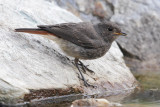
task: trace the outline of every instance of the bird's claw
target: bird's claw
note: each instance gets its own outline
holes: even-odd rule
[[[94,74],[96,73],[92,70],[91,70],[85,66],[85,69],[92,74]]]
[[[96,86],[90,84],[86,81],[84,81],[84,85],[87,87],[97,88],[96,87]]]
[[[84,80],[83,77],[82,79],[78,73],[78,78],[84,82],[84,86],[89,87],[90,87],[96,88],[97,87],[88,83],[88,80]]]
[[[84,73],[86,73],[86,70],[91,73],[94,74],[96,73],[94,71],[89,69],[90,68],[86,68],[90,65],[84,65],[80,60],[78,64],[79,65],[82,67]]]

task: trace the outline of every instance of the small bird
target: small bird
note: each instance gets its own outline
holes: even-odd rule
[[[86,67],[88,66],[83,65],[83,63],[78,59],[90,60],[98,58],[103,56],[110,48],[113,41],[119,36],[126,36],[126,34],[122,32],[121,31],[119,27],[115,24],[110,22],[103,22],[95,24],[94,24],[90,22],[80,22],[78,23],[64,23],[53,25],[42,25],[36,26],[39,28],[19,28],[14,30],[17,32],[22,32],[34,34],[38,34],[43,35],[43,36],[56,42],[65,53],[70,56],[75,58],[74,62],[80,74],[85,86],[93,86],[86,81],[83,75],[79,66],[80,65],[83,71],[86,72],[86,70],[92,73],[94,72]]]

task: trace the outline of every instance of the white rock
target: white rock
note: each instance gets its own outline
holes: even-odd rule
[[[56,6],[53,2],[49,2],[45,0],[0,0],[0,55],[0,101],[12,100],[18,98],[23,98],[24,94],[31,92],[28,90],[51,89],[65,89],[69,87],[77,87],[82,84],[78,78],[78,71],[75,66],[65,59],[66,57],[56,43],[52,41],[42,37],[38,35],[34,35],[21,33],[15,33],[14,30],[15,28],[30,27],[36,27],[37,25],[48,24],[53,24],[71,22],[80,22],[81,20],[69,12]],[[91,83],[97,84],[102,82],[111,84],[114,86],[110,89],[106,89],[109,90],[116,89],[117,84],[120,85],[122,90],[132,87],[135,79],[128,68],[124,63],[123,56],[115,42],[112,47],[108,53],[104,57],[94,60],[82,61],[86,64],[90,65],[89,68],[95,71],[95,75],[90,74],[85,76],[89,81]],[[94,94],[100,91],[90,91],[89,94]],[[92,78],[97,78],[97,82]]]

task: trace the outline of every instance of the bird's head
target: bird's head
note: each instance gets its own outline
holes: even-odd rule
[[[120,28],[115,24],[111,23],[107,23],[106,25],[107,29],[106,29],[109,34],[110,35],[114,37],[114,36],[118,37],[119,36],[127,36],[127,34],[122,32]]]
[[[105,22],[97,24],[97,27],[95,28],[100,29],[98,31],[102,37],[103,37],[106,42],[113,42],[117,37],[122,36],[127,36],[127,34],[122,32],[120,28],[118,28],[120,27],[115,24],[110,22]]]

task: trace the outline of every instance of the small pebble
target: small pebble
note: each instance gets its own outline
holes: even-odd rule
[[[121,104],[117,103],[112,103],[105,99],[79,99],[81,100],[77,100],[73,101],[71,107],[116,107],[123,106]]]

